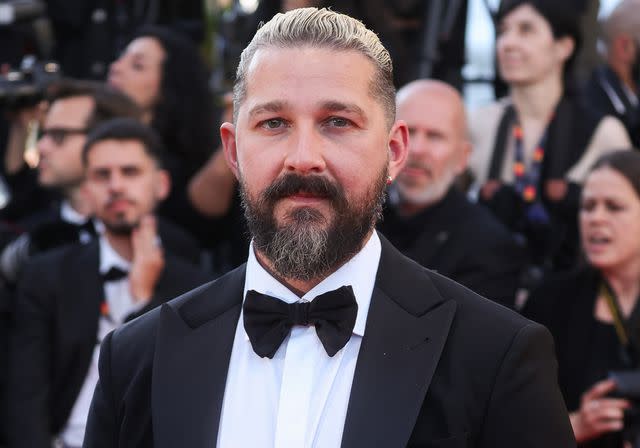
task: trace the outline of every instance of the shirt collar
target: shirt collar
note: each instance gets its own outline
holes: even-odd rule
[[[74,209],[67,200],[63,200],[60,205],[60,216],[63,221],[73,224],[80,225],[84,224],[90,219],[86,216],[81,214]]]
[[[256,259],[252,242],[249,249],[249,255],[247,263],[244,296],[246,296],[247,291],[252,290],[278,298],[288,303],[293,303],[301,299],[310,301],[317,296],[324,293],[338,288],[342,286],[351,285],[358,305],[358,311],[353,333],[363,337],[381,253],[381,242],[375,230],[368,241],[358,253],[336,271],[331,274],[302,297],[298,296],[268,273]]]
[[[106,274],[113,266],[128,272],[131,266],[130,262],[126,260],[117,253],[109,243],[103,233],[99,238],[99,247],[100,263],[99,272],[102,274]]]

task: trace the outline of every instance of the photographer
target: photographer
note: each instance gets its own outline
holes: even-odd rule
[[[639,344],[640,313],[640,152],[624,150],[602,156],[595,164],[588,175],[582,192],[579,219],[582,246],[587,262],[576,271],[547,279],[532,295],[523,312],[528,317],[547,326],[554,336],[559,364],[559,383],[569,410],[575,435],[579,443],[592,448],[608,448],[639,447],[640,421],[637,417],[640,394],[634,384],[640,384]]]

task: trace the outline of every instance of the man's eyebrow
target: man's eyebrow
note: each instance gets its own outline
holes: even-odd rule
[[[276,113],[281,112],[284,108],[286,104],[282,101],[272,101],[255,105],[249,112],[249,116],[250,118],[260,113],[267,112],[272,112]]]
[[[345,103],[337,101],[329,101],[321,103],[321,108],[330,112],[343,112],[352,113],[358,115],[364,119],[366,115],[363,109],[357,105],[352,103]]]

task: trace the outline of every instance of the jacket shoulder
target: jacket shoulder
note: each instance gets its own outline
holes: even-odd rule
[[[142,360],[146,362],[152,362],[155,349],[155,343],[161,318],[161,312],[164,307],[171,307],[190,327],[194,328],[225,311],[242,300],[241,294],[229,294],[229,290],[242,291],[244,283],[244,264],[234,270],[215,280],[201,285],[177,297],[131,321],[114,331],[111,342],[112,362],[126,370],[128,366],[136,365]],[[227,300],[227,297],[234,297],[238,300]]]

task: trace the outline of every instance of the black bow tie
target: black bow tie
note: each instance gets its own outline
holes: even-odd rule
[[[329,356],[333,356],[346,345],[351,336],[356,319],[358,306],[351,286],[344,286],[320,295],[310,302],[298,302],[289,304],[279,299],[253,291],[248,291],[243,306],[244,326],[255,353],[262,357],[272,358],[294,325],[300,325],[305,326],[314,325],[318,337]]]
[[[106,273],[102,274],[102,278],[103,282],[108,282],[117,281],[122,279],[128,276],[128,272],[118,267],[112,266]]]

